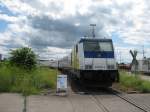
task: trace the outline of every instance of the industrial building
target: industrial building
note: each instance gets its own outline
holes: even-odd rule
[[[131,68],[131,71],[135,71],[145,73],[147,74],[148,72],[150,75],[150,58],[145,58],[141,60],[137,60],[138,64],[137,62],[137,65],[133,64]]]

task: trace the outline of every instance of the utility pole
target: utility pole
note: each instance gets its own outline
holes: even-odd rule
[[[144,45],[142,47],[143,51],[142,49],[143,59],[145,58],[145,54]]]
[[[96,24],[90,24],[90,25],[92,28],[92,35],[94,39],[95,37],[95,28]]]
[[[120,65],[122,61],[122,54],[120,50],[119,54],[120,52]]]
[[[118,60],[120,63],[121,65],[122,59],[122,52],[119,50],[117,50]]]

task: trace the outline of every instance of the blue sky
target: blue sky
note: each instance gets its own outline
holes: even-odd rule
[[[6,14],[10,16],[14,16],[14,14],[4,5],[5,6],[1,5],[0,6],[1,13]],[[2,4],[2,3],[1,2],[1,4]]]
[[[0,32],[4,32],[6,29],[8,24],[9,23],[3,20],[0,20]]]
[[[134,1],[126,0],[127,1],[121,0],[84,0],[81,1],[77,0],[76,1],[72,0],[67,1],[65,0],[61,0],[57,1],[49,0],[41,1],[43,0],[31,0],[33,1],[25,0],[2,0],[0,3],[0,39],[1,37],[0,46],[0,52],[4,56],[8,56],[10,49],[14,49],[19,47],[26,46],[32,47],[35,52],[40,55],[40,58],[47,59],[52,58],[61,57],[68,54],[71,49],[73,44],[81,37],[85,35],[91,36],[89,24],[93,23],[96,24],[96,34],[97,38],[103,37],[112,38],[114,43],[115,48],[118,61],[119,61],[120,54],[124,62],[131,62],[131,57],[129,53],[129,49],[136,49],[139,51],[138,58],[141,59],[142,57],[142,46],[144,45],[146,56],[150,58],[150,28],[150,22],[149,20],[150,16],[149,12],[150,8],[150,2],[147,0],[138,0]]]
[[[9,16],[15,16],[6,6],[1,3],[0,4],[1,4],[0,7],[1,14],[5,14]],[[4,20],[0,20],[0,32],[4,32],[6,30],[7,26],[7,25],[10,23]]]

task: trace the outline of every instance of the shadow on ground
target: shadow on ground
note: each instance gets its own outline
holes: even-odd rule
[[[90,95],[109,95],[118,94],[122,94],[116,90],[112,89],[111,87],[107,88],[97,87],[91,86],[93,87],[89,87],[84,83],[82,83],[82,82],[78,80],[74,80],[74,79],[68,76],[68,82],[72,92],[77,94]]]

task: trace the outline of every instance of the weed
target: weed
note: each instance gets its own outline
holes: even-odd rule
[[[128,72],[122,71],[120,73],[120,83],[121,85],[126,87],[127,88],[133,88],[133,90],[136,90],[142,92],[150,92],[150,81],[144,80],[142,80],[139,76],[139,75],[130,74],[126,73]]]
[[[22,93],[24,95],[36,94],[40,92],[42,90],[46,88],[55,88],[56,86],[56,82],[57,70],[53,70],[48,68],[37,68],[31,71],[27,71],[14,66],[9,66],[9,64],[1,64],[0,69],[0,92],[15,92]]]

